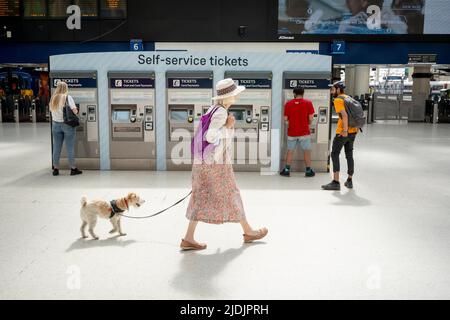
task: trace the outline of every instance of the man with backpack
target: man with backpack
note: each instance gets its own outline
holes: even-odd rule
[[[335,110],[339,117],[336,130],[336,134],[333,141],[331,155],[333,167],[334,180],[325,185],[322,185],[322,189],[327,190],[340,190],[339,173],[340,175],[340,165],[339,156],[342,149],[344,147],[348,168],[348,176],[347,181],[343,184],[349,189],[353,188],[352,178],[354,171],[353,146],[358,130],[364,125],[365,121],[364,113],[360,103],[344,93],[345,86],[343,82],[335,82],[331,87],[331,94],[334,99],[333,103]]]

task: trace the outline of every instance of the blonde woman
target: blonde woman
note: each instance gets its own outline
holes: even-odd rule
[[[59,80],[55,91],[51,98],[49,105],[51,113],[52,121],[53,155],[52,153],[53,167],[53,175],[55,176],[59,175],[60,156],[62,148],[63,142],[65,143],[71,171],[70,175],[77,175],[82,173],[82,171],[78,170],[75,164],[74,152],[76,135],[76,128],[68,125],[64,123],[63,112],[63,108],[67,103],[75,114],[78,114],[78,110],[72,97],[68,93],[68,88],[67,83]]]
[[[205,139],[215,147],[200,159],[195,158],[192,170],[192,193],[186,215],[187,219],[190,220],[185,236],[180,245],[182,250],[202,250],[207,248],[206,244],[197,242],[194,237],[195,230],[199,221],[215,224],[230,222],[240,223],[243,229],[244,242],[250,242],[261,239],[266,236],[268,232],[267,227],[256,230],[251,227],[246,218],[239,190],[236,184],[232,164],[232,141],[235,120],[233,116],[228,114],[228,108],[236,102],[236,97],[246,88],[242,86],[237,86],[231,78],[219,81],[216,85],[217,96],[213,98],[215,104],[208,109],[207,113],[214,111]]]

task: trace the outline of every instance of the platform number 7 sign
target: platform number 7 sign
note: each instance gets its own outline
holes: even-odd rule
[[[332,54],[345,54],[346,50],[346,48],[345,41],[342,41],[336,40],[332,42],[331,51]]]

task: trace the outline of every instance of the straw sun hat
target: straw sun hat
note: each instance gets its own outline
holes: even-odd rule
[[[229,78],[221,80],[216,83],[216,93],[218,94],[211,99],[215,100],[219,100],[228,98],[239,94],[243,91],[245,90],[245,86],[237,86],[233,79]]]

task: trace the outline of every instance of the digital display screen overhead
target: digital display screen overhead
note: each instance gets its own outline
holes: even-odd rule
[[[297,35],[308,34],[319,35],[342,34],[359,35],[363,34],[372,35],[399,35],[450,34],[450,25],[447,21],[450,14],[450,1],[446,0],[278,0],[278,35]]]
[[[100,3],[100,14],[102,18],[113,19],[123,19],[127,17],[127,1],[125,0],[101,0]]]
[[[67,15],[66,11],[68,6],[72,5],[72,0],[48,0],[48,16],[51,18],[63,18],[67,17]]]
[[[72,4],[77,5],[80,7],[82,17],[96,17],[98,16],[98,12],[97,1],[95,0],[74,0]]]
[[[13,17],[20,16],[20,7],[19,0],[0,0],[0,17]]]
[[[45,17],[58,19],[65,18],[69,15],[67,12],[67,8],[72,5],[79,5],[82,17],[98,17],[98,7],[97,0],[27,0],[23,0],[24,8],[24,17],[29,18],[34,18]],[[124,1],[112,0],[108,1],[112,3],[117,2],[119,8],[122,8]],[[3,3],[11,3],[15,1],[6,1],[0,0],[0,14]],[[125,7],[125,13],[111,13],[108,15],[126,15],[126,5]],[[20,15],[19,9],[17,9],[18,15]],[[48,13],[47,10],[47,4],[48,6]],[[19,3],[18,0],[15,2]]]
[[[46,0],[25,0],[23,1],[24,9],[24,17],[29,18],[45,18],[47,14],[46,4]]]

